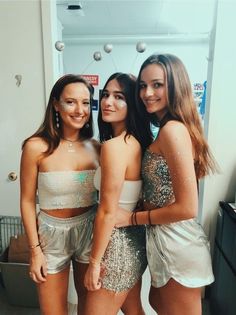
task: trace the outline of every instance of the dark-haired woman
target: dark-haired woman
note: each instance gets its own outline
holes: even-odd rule
[[[108,80],[102,90],[98,121],[100,137],[102,143],[100,160],[101,166],[97,170],[95,176],[95,185],[100,193],[100,201],[95,221],[93,243],[88,270],[85,277],[85,284],[88,291],[85,315],[116,315],[126,298],[127,299],[121,310],[127,315],[144,315],[140,298],[141,277],[147,266],[145,244],[145,227],[114,228],[115,220],[120,206],[132,212],[136,205],[140,195],[141,187],[140,171],[142,155],[142,151],[150,142],[146,133],[142,133],[145,127],[139,117],[134,105],[135,87],[135,79],[132,75],[121,73],[115,73]]]
[[[150,304],[159,315],[201,315],[201,288],[213,282],[214,278],[212,272],[211,259],[206,235],[197,220],[198,204],[198,193],[197,182],[211,171],[215,171],[217,167],[204,137],[200,120],[194,101],[189,78],[186,70],[180,59],[173,55],[167,54],[151,55],[142,65],[137,80],[137,107],[154,124],[160,126],[158,136],[145,152],[142,164],[143,194],[143,207],[145,211],[140,211],[133,214],[120,210],[117,226],[138,225],[148,225],[147,232],[147,256],[151,277]]]
[[[93,181],[95,170],[98,165],[97,154],[100,146],[92,139],[93,133],[91,105],[93,94],[93,87],[80,76],[69,74],[60,78],[52,88],[43,123],[35,133],[24,141],[21,162],[21,212],[30,250],[30,266],[29,275],[37,285],[41,312],[45,315],[64,315],[68,313],[67,306],[68,283],[71,260],[73,264],[75,286],[78,296],[78,314],[84,314],[84,308],[86,292],[83,282],[84,275],[88,265],[91,245],[93,223],[96,209],[97,196]],[[40,210],[38,216],[36,212],[36,196],[38,192],[39,206]]]

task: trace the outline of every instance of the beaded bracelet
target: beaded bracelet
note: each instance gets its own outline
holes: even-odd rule
[[[29,249],[34,249],[40,246],[41,244],[41,242],[37,243],[39,244],[33,245],[29,245]]]

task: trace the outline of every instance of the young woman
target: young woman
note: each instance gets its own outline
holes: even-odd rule
[[[67,315],[67,299],[70,262],[73,261],[74,281],[78,296],[78,314],[84,314],[84,309],[86,290],[83,283],[84,275],[88,265],[91,246],[92,231],[97,201],[97,194],[93,182],[95,170],[98,165],[97,154],[98,144],[91,140],[93,133],[91,105],[93,94],[93,87],[80,76],[69,74],[59,79],[52,88],[43,123],[35,133],[24,141],[21,163],[21,213],[30,248],[30,277],[37,283],[41,312],[45,315]],[[36,215],[36,196],[38,192],[40,212]]]
[[[143,207],[145,211],[136,212],[131,214],[120,210],[117,226],[149,224],[147,231],[147,253],[148,263],[151,275],[150,304],[159,315],[201,315],[201,287],[210,284],[214,279],[212,272],[211,261],[208,245],[208,241],[200,225],[196,220],[198,208],[198,180],[212,171],[216,171],[216,166],[203,135],[201,124],[193,98],[190,81],[188,75],[182,62],[175,56],[167,54],[151,55],[141,67],[137,81],[137,97],[139,110],[148,115],[150,122],[160,127],[158,136],[145,152],[142,164],[143,194]]]
[[[140,299],[141,277],[146,268],[145,227],[114,228],[116,215],[119,207],[123,207],[132,212],[136,205],[140,195],[141,184],[140,175],[142,152],[142,146],[146,147],[151,141],[147,136],[143,137],[142,130],[146,128],[142,124],[134,105],[135,87],[135,77],[122,73],[115,73],[107,81],[101,95],[100,108],[98,121],[101,141],[103,142],[101,150],[101,166],[95,173],[95,185],[100,193],[100,202],[95,222],[93,243],[88,270],[85,277],[85,285],[90,292],[88,292],[85,315],[116,315],[126,298],[127,299],[122,309],[126,315],[144,315]]]

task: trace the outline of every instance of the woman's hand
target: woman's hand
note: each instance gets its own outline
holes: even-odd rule
[[[122,208],[119,208],[116,215],[116,220],[115,227],[123,227],[132,225],[131,219],[132,213],[131,211],[126,210]]]
[[[95,263],[90,263],[87,271],[85,275],[84,284],[88,291],[94,291],[100,289],[101,287],[102,282],[101,281],[101,266],[99,263],[93,264]]]
[[[29,275],[33,281],[37,283],[41,283],[46,281],[47,271],[47,266],[46,259],[40,248],[36,248],[38,249],[31,250],[30,257],[30,262]]]

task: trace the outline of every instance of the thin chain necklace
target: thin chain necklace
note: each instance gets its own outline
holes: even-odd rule
[[[77,140],[70,140],[65,138],[61,138],[68,143],[68,145],[67,152],[72,153],[76,152],[75,151],[74,143],[77,142],[79,142],[78,138]]]

